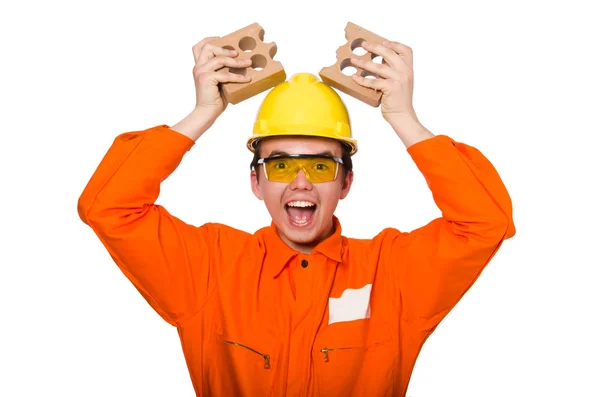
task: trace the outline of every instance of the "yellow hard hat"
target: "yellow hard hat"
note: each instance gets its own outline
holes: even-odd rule
[[[350,149],[350,156],[358,151],[357,141],[352,138],[350,119],[345,105],[337,92],[314,75],[309,73],[299,73],[294,75],[288,80],[277,85],[267,94],[259,109],[253,129],[253,135],[248,139],[247,148],[254,153],[258,140],[271,136],[296,135],[322,137],[335,139],[346,143]]]

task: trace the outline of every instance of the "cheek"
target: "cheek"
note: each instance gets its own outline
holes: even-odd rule
[[[318,192],[320,200],[321,205],[325,212],[332,212],[336,207],[339,201],[341,193],[341,186],[337,183],[329,185],[329,184],[318,187]]]
[[[261,184],[260,188],[263,199],[266,205],[269,209],[274,208],[280,207],[281,199],[286,186],[266,181]]]

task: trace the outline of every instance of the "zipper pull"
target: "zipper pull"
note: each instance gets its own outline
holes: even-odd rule
[[[270,356],[268,355],[263,355],[264,361],[264,369],[269,369],[270,367]]]
[[[329,354],[328,354],[330,350],[326,348],[324,349],[323,349],[320,351],[324,353],[324,360],[325,362],[329,362]]]

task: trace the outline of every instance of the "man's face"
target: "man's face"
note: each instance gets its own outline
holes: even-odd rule
[[[252,189],[257,198],[263,200],[273,220],[279,231],[281,238],[293,248],[302,251],[307,251],[329,236],[333,231],[333,215],[340,199],[344,199],[349,192],[353,177],[352,171],[344,178],[343,167],[340,163],[336,179],[330,182],[311,183],[301,169],[292,182],[287,183],[268,181],[264,172],[264,164],[259,166],[251,174]],[[309,137],[281,137],[265,138],[262,142],[260,148],[260,157],[267,157],[284,154],[320,154],[325,153],[342,158],[342,148],[339,142],[325,138]]]

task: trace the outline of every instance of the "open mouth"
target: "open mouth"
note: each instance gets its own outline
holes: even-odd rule
[[[285,208],[292,223],[297,226],[306,226],[310,221],[317,208],[317,204],[307,201],[293,201],[286,204]]]

